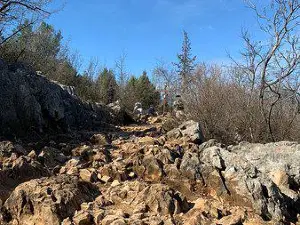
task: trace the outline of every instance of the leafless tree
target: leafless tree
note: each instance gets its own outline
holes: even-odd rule
[[[180,79],[176,71],[172,70],[170,65],[163,60],[161,58],[159,61],[158,59],[155,68],[153,69],[154,81],[155,85],[156,83],[157,88],[162,89],[166,86],[167,86],[170,92],[171,90],[174,94],[178,92],[179,92]]]
[[[121,55],[115,62],[116,71],[118,76],[119,85],[121,89],[124,88],[128,80],[128,71],[126,69],[126,61],[127,55],[124,51]]]
[[[255,96],[255,90],[258,89],[259,93],[258,95],[260,103],[262,116],[263,116],[271,139],[275,142],[276,138],[273,133],[272,120],[272,116],[275,109],[281,101],[285,100],[293,95],[298,102],[299,98],[299,86],[300,58],[299,31],[300,5],[298,0],[273,0],[265,6],[261,5],[265,3],[249,0],[245,0],[247,6],[255,12],[259,25],[260,29],[269,38],[263,42],[254,40],[247,31],[242,31],[242,37],[245,43],[245,51],[241,53],[245,61],[242,63],[235,61],[238,68],[242,70],[250,85],[250,92],[251,96]],[[292,122],[296,114],[291,121]]]
[[[54,11],[48,11],[47,6],[54,0],[2,0],[0,3],[0,46],[27,26],[29,26],[49,16]],[[24,22],[27,20],[29,22],[24,25]]]

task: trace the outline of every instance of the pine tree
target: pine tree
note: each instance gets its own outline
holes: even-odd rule
[[[113,71],[106,68],[104,68],[102,72],[100,74],[96,82],[96,85],[98,90],[99,96],[99,101],[100,99],[103,103],[108,104],[113,102],[117,100],[117,90],[118,88],[114,73],[113,72]]]
[[[137,79],[133,76],[131,76],[125,86],[124,90],[124,94],[121,99],[122,100],[122,104],[127,110],[132,111],[134,107],[134,104],[139,101],[138,95],[137,92]]]
[[[192,56],[191,49],[191,44],[190,40],[186,31],[183,31],[183,38],[182,49],[180,54],[177,54],[178,62],[179,63],[174,63],[175,67],[177,68],[177,72],[181,80],[181,89],[183,94],[185,93],[187,88],[190,77],[195,68],[195,64],[196,56]]]
[[[143,74],[139,78],[137,81],[137,91],[139,99],[139,100],[142,104],[143,108],[149,108],[151,105],[156,106],[159,104],[160,99],[160,95],[159,93],[149,79],[149,78],[146,71],[143,71]]]

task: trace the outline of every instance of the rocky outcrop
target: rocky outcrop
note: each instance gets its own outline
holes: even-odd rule
[[[299,200],[300,194],[300,163],[300,144],[291,142],[283,142],[264,144],[252,144],[243,142],[235,146],[226,146],[214,140],[204,141],[199,123],[192,121],[186,122],[176,128],[167,130],[163,129],[166,118],[149,118],[150,125],[135,125],[122,127],[122,132],[97,133],[76,147],[58,143],[54,146],[50,143],[39,151],[25,150],[19,145],[8,142],[0,143],[0,162],[2,166],[0,172],[10,170],[18,177],[27,177],[22,184],[16,182],[10,189],[6,189],[6,197],[1,200],[0,224],[53,224],[74,225],[135,224],[150,225],[191,225],[206,224],[235,225],[239,224],[292,225],[299,224],[300,210]],[[12,166],[16,164],[25,166],[23,173]],[[3,182],[9,178],[11,173],[4,173]],[[38,179],[28,181],[33,173]],[[44,169],[46,174],[37,172]],[[63,146],[64,151],[60,150],[59,146]],[[40,178],[45,175],[49,178]]]
[[[202,133],[202,130],[199,123],[191,120],[192,121],[187,121],[183,123],[177,128],[172,129],[171,131],[167,132],[167,137],[173,139],[175,138],[186,137],[194,143],[198,144],[202,144],[204,141],[204,137]]]
[[[50,174],[47,168],[44,167],[41,163],[34,159],[30,157],[25,155],[26,151],[19,145],[14,145],[10,142],[0,142],[2,156],[0,158],[0,201],[5,201],[8,197],[11,192],[15,187],[21,183],[32,179],[39,178],[44,176],[48,176]]]
[[[68,217],[73,215],[76,210],[80,209],[80,205],[84,202],[88,202],[93,201],[96,196],[99,195],[99,191],[90,184],[79,180],[75,177],[67,176],[60,176],[55,177],[38,179],[29,181],[18,186],[12,193],[9,198],[5,201],[2,212],[2,216],[7,224],[26,225],[34,224],[41,225],[47,224],[56,225],[60,225],[63,220]]]
[[[21,65],[8,65],[1,61],[0,66],[0,135],[12,137],[17,136],[27,136],[38,133],[46,132],[50,132],[54,133],[58,131],[64,132],[72,130],[76,130],[101,128],[106,124],[114,122],[113,116],[108,107],[100,105],[93,105],[83,102],[71,93],[64,87],[53,82],[42,76],[38,75]]]

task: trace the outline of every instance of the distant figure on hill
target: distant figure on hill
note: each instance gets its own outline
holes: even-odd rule
[[[138,102],[136,103],[135,104],[133,112],[135,116],[136,115],[141,116],[143,111],[142,104],[140,102]]]
[[[175,115],[176,118],[181,119],[185,118],[186,114],[185,116],[184,109],[184,105],[183,101],[181,97],[181,95],[176,95],[175,100],[173,104],[174,111]]]
[[[151,105],[148,110],[147,115],[150,116],[156,116],[156,113],[153,105]]]
[[[176,95],[175,100],[173,104],[174,109],[175,111],[182,110],[180,111],[184,110],[184,106],[183,101],[181,97],[181,95]]]

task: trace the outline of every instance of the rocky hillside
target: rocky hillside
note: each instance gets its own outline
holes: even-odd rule
[[[8,65],[0,60],[0,134],[7,137],[42,136],[45,134],[61,132],[66,132],[74,130],[81,130],[102,128],[109,124],[116,122],[116,120],[108,108],[99,104],[91,104],[81,101],[74,93],[72,88],[61,85],[49,80],[43,76],[31,71],[23,66],[18,64],[12,65]]]
[[[299,224],[300,204],[299,196],[300,178],[300,144],[287,142],[260,144],[241,143],[235,146],[225,146],[212,140],[202,143],[203,139],[197,122],[189,121],[172,130],[166,125],[165,118],[151,118],[148,125],[120,127],[120,132],[96,133],[88,140],[76,146],[51,140],[43,149],[35,149],[29,145],[24,147],[10,142],[0,142],[0,203],[1,209],[0,224],[7,225],[51,224],[76,225],[121,225],[125,224],[144,225],[177,225],[220,224],[224,225],[245,224],[249,225],[268,224]]]

